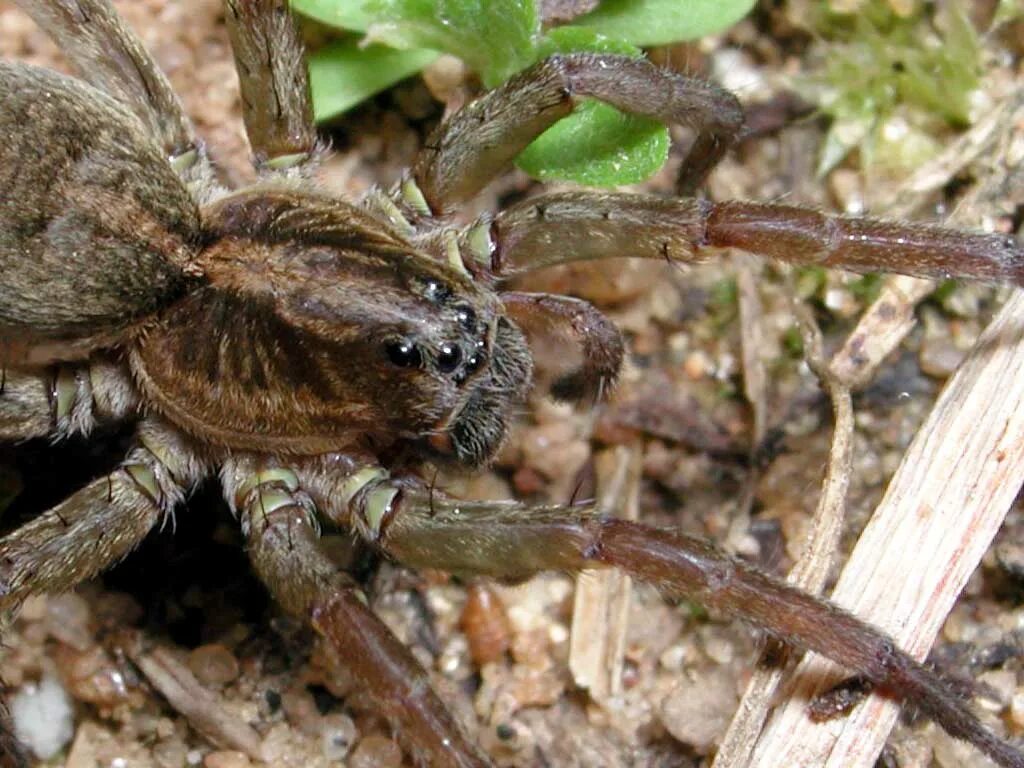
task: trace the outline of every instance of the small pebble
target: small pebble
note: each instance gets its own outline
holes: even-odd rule
[[[398,745],[391,739],[381,735],[370,735],[360,741],[348,761],[348,768],[398,768],[402,761],[402,752]]]
[[[832,172],[828,178],[830,190],[843,210],[847,213],[853,215],[862,215],[865,209],[862,174],[857,171],[839,168]]]
[[[1024,730],[1024,692],[1020,692],[1015,694],[1012,698],[1010,706],[1010,717],[1014,725],[1019,729]]]
[[[687,378],[693,381],[697,381],[709,375],[713,372],[713,365],[707,354],[699,350],[693,352],[687,356],[683,363],[683,371]]]
[[[239,674],[239,664],[233,653],[223,645],[214,643],[197,647],[189,654],[188,661],[189,668],[200,682],[209,686],[222,686],[235,680]]]
[[[60,676],[72,697],[77,700],[103,706],[113,706],[125,702],[129,697],[128,685],[123,672],[113,658],[101,646],[95,646],[85,651],[80,651],[71,646],[60,644],[54,654]]]
[[[48,605],[48,597],[45,595],[34,595],[25,599],[18,614],[19,618],[26,622],[34,622],[42,620],[46,616]]]
[[[162,740],[155,745],[152,752],[155,763],[161,768],[181,768],[187,761],[188,749],[180,737],[174,736],[169,738]]]
[[[430,92],[439,102],[446,103],[456,96],[458,90],[464,86],[467,76],[467,68],[460,58],[450,55],[442,55],[423,70],[423,79]]]
[[[844,318],[849,318],[855,315],[861,308],[859,303],[852,293],[848,290],[842,288],[834,287],[826,290],[824,297],[824,304],[832,313]]]
[[[340,761],[348,754],[358,735],[355,725],[352,719],[346,715],[338,713],[325,716],[323,720],[323,729],[321,734],[323,754],[329,761]]]
[[[726,728],[735,710],[737,703],[735,683],[727,672],[718,669],[696,675],[692,680],[678,686],[663,702],[660,713],[662,722],[671,735],[684,744],[691,745],[698,754],[706,754],[712,750]]]
[[[53,756],[69,743],[74,733],[73,716],[70,699],[58,680],[52,677],[46,677],[37,684],[22,687],[9,702],[15,732],[20,740],[39,758],[45,760]]]
[[[1016,672],[1006,669],[998,669],[996,670],[988,670],[977,676],[977,681],[980,685],[979,695],[977,699],[978,705],[984,708],[997,713],[1012,702],[1017,686],[1017,677]]]
[[[56,639],[81,651],[87,650],[94,643],[91,622],[92,613],[88,603],[74,592],[51,597],[47,605],[47,613],[46,622],[49,633]]]
[[[955,371],[965,357],[966,352],[958,347],[951,339],[945,336],[926,336],[922,342],[919,357],[919,365],[924,373],[935,378],[945,379]]]
[[[503,602],[493,587],[483,582],[472,582],[467,589],[467,599],[460,618],[460,624],[466,634],[470,655],[477,666],[500,660],[509,649],[511,630],[507,612]]]
[[[673,672],[680,672],[687,657],[687,652],[686,647],[681,644],[674,644],[665,650],[659,658],[659,663],[666,671]]]
[[[203,761],[204,768],[249,768],[251,764],[249,758],[243,753],[236,751],[216,751],[208,754]]]
[[[294,687],[285,692],[282,697],[282,707],[289,722],[306,734],[316,736],[321,733],[322,716],[311,693],[304,687]]]

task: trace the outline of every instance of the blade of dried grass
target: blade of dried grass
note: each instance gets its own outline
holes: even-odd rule
[[[125,647],[129,657],[149,682],[168,702],[174,709],[182,714],[195,729],[206,736],[214,744],[229,749],[238,750],[257,760],[264,760],[261,737],[249,724],[223,707],[220,698],[201,685],[188,668],[168,649],[159,646],[148,653],[132,646]]]
[[[962,588],[981,560],[1019,489],[1024,472],[1024,336],[1024,292],[1015,292],[944,390],[930,416],[908,450],[883,499],[844,568],[832,598],[866,620],[889,631],[903,649],[923,660]],[[816,655],[808,655],[797,668],[786,705],[775,715],[758,744],[750,764],[752,768],[797,768],[804,766],[835,768],[867,768],[874,764],[898,713],[899,703],[882,696],[871,696],[848,717],[815,724],[808,716],[808,701],[844,679],[845,672]]]
[[[794,309],[801,328],[808,363],[830,396],[833,404],[834,429],[822,492],[805,543],[803,555],[788,575],[788,580],[811,594],[820,594],[835,564],[844,519],[845,499],[849,484],[852,458],[853,410],[849,387],[831,373],[824,355],[820,330],[806,305],[794,300]],[[714,768],[742,768],[746,765],[766,720],[773,697],[788,667],[788,654],[783,646],[773,643],[762,655],[762,664],[756,668],[715,758]],[[765,657],[772,657],[774,664],[764,665]]]
[[[594,700],[604,705],[621,693],[622,671],[632,583],[629,577],[614,569],[586,570],[579,574],[575,593],[568,665],[576,684],[587,689]],[[636,447],[617,446],[596,456],[596,474],[601,485],[598,490],[599,506],[604,513],[632,520],[637,518],[640,469],[639,452]]]

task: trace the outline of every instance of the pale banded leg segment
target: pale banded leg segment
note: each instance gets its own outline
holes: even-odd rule
[[[423,765],[484,768],[491,763],[466,736],[431,687],[428,676],[409,651],[372,612],[358,586],[321,551],[310,498],[298,489],[298,474],[283,468],[259,469],[254,461],[241,458],[229,462],[222,471],[225,495],[240,515],[254,569],[280,605],[290,612],[307,620],[345,667],[377,703],[378,711],[388,719],[399,737],[408,742]],[[357,495],[374,482],[357,470],[348,487]]]
[[[244,122],[253,153],[253,165],[263,174],[308,175],[319,151],[302,42],[285,0],[226,0],[225,15],[240,82]]]
[[[75,434],[88,434],[98,422],[123,420],[137,414],[140,406],[138,396],[127,371],[122,366],[99,360],[89,364],[77,365],[62,365],[44,372],[39,370],[27,371],[13,369],[5,371],[0,389],[0,440],[14,440],[51,435],[59,438]]]
[[[95,480],[56,506],[4,537],[0,542],[0,609],[10,610],[31,594],[63,592],[111,567],[136,547],[148,533],[182,501],[187,490],[205,474],[205,465],[174,432],[155,422],[144,422],[139,428],[139,445],[130,452],[122,465],[108,475]]]
[[[175,171],[192,188],[201,189],[209,186],[213,176],[205,151],[169,82],[136,35],[122,21],[108,0],[16,0],[17,4],[56,42],[84,80],[125,104],[142,120],[164,149]]]

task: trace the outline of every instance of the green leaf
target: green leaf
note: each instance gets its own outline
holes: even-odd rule
[[[291,8],[296,11],[332,27],[361,32],[365,32],[374,21],[374,16],[365,10],[366,0],[291,0]]]
[[[532,0],[386,0],[368,0],[364,7],[374,15],[374,22],[368,30],[368,38],[400,48],[427,48],[451,53],[460,57],[479,74],[486,87],[494,87],[535,60],[535,45],[540,33],[540,21]]]
[[[353,41],[340,41],[326,46],[311,53],[308,57],[308,62],[315,120],[320,121],[336,116],[382,90],[419,71],[433,61],[438,55],[434,50],[398,50],[380,45],[362,46]]]
[[[659,170],[666,160],[669,146],[668,129],[657,121],[622,113],[607,105],[594,101],[588,101],[578,107],[574,113],[551,127],[517,157],[517,165],[533,177],[543,180],[567,180],[591,186],[613,186],[640,182]],[[628,55],[638,57],[642,55],[639,49],[617,40],[612,40],[588,29],[569,27],[552,29],[539,48],[539,58],[558,52],[588,51]]]
[[[755,0],[603,0],[595,10],[573,21],[574,26],[586,26],[598,32],[641,46],[662,45],[680,41],[696,39],[725,29],[741,18],[753,7]]]

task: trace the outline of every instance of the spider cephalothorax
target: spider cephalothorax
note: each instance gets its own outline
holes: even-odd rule
[[[266,186],[222,198],[203,210],[202,246],[184,268],[192,290],[139,329],[130,351],[134,376],[159,411],[184,430],[230,448],[310,455],[336,450],[385,450],[401,441],[426,444],[465,463],[478,464],[491,457],[503,438],[509,409],[523,398],[530,382],[530,358],[522,335],[505,316],[502,302],[487,286],[419,249],[380,217],[337,199],[291,189]]]
[[[283,0],[226,0],[226,16],[241,79],[245,120],[260,183],[235,192],[223,189],[166,80],[105,0],[21,0],[21,4],[60,44],[87,82],[20,64],[0,63],[0,440],[89,432],[98,421],[134,420],[137,440],[122,465],[0,540],[0,609],[14,608],[30,594],[63,591],[117,562],[181,504],[194,484],[217,475],[229,506],[239,515],[253,567],[283,608],[307,620],[426,764],[485,767],[490,761],[446,711],[417,662],[367,606],[357,585],[323,552],[317,537],[321,523],[346,529],[402,564],[505,579],[519,579],[541,570],[613,567],[751,622],[789,644],[821,652],[893,695],[911,700],[953,735],[973,742],[1004,767],[1024,768],[1023,754],[985,728],[956,694],[879,630],[687,535],[603,516],[593,505],[551,507],[451,500],[416,477],[416,458],[438,458],[473,467],[492,458],[533,378],[527,339],[545,333],[568,351],[552,379],[552,393],[565,397],[599,396],[619,371],[624,349],[619,333],[593,306],[574,298],[503,290],[504,279],[551,264],[623,256],[686,261],[708,247],[741,247],[792,262],[1024,283],[1024,250],[1006,237],[830,215],[795,207],[614,193],[562,192],[527,199],[460,230],[450,214],[585,95],[664,122],[688,122],[697,134],[680,186],[694,189],[736,138],[742,119],[737,99],[717,87],[630,58],[592,54],[552,56],[466,106],[441,125],[401,184],[351,204],[323,194],[311,180],[321,150],[313,127],[301,47]],[[0,738],[0,759],[20,767],[24,759],[9,739]]]

